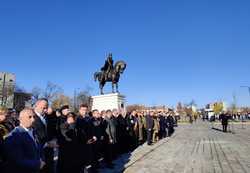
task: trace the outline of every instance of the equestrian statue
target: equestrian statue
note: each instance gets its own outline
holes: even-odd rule
[[[119,94],[118,87],[118,81],[119,83],[120,74],[122,74],[126,68],[126,63],[123,61],[117,61],[114,66],[113,63],[112,54],[110,53],[107,58],[104,65],[101,69],[101,71],[97,72],[94,73],[94,77],[95,81],[98,80],[99,82],[100,93],[103,95],[103,88],[106,82],[112,82],[112,93],[115,93],[114,88],[116,88],[116,92],[118,92]]]

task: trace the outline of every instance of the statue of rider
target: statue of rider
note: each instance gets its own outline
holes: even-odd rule
[[[110,52],[109,54],[106,60],[105,59],[105,64],[104,65],[101,69],[101,70],[106,78],[108,78],[108,74],[113,70],[113,62],[112,55]]]

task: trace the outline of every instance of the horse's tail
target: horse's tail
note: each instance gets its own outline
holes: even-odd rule
[[[100,73],[99,72],[95,72],[94,75],[94,80],[96,81],[97,80]]]

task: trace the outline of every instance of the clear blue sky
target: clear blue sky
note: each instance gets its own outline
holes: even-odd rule
[[[74,89],[90,87],[94,89],[90,92],[94,95],[98,94],[98,84],[93,81],[93,73],[102,66],[108,53],[112,51],[114,60],[124,59],[128,65],[120,80],[120,91],[127,96],[128,104],[139,103],[152,105],[163,104],[174,106],[179,101],[186,103],[194,99],[199,105],[218,100],[232,101],[232,92],[236,94],[239,105],[250,105],[250,97],[246,89],[238,87],[242,85],[250,85],[250,0],[244,0],[102,0],[39,0],[0,0],[0,71],[12,72],[16,74],[18,84],[29,90],[35,86],[44,87],[48,80],[61,86],[67,95],[73,95]],[[109,83],[105,88],[106,92],[112,89]]]

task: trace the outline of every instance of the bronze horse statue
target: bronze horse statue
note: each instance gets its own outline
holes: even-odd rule
[[[98,78],[99,84],[100,92],[103,96],[103,88],[106,82],[112,82],[112,93],[115,93],[114,88],[116,85],[116,92],[118,92],[119,94],[118,88],[118,84],[120,76],[120,74],[122,74],[126,68],[126,63],[123,61],[117,61],[115,64],[113,69],[107,74],[104,73],[106,72],[95,72],[94,75],[95,82]]]

